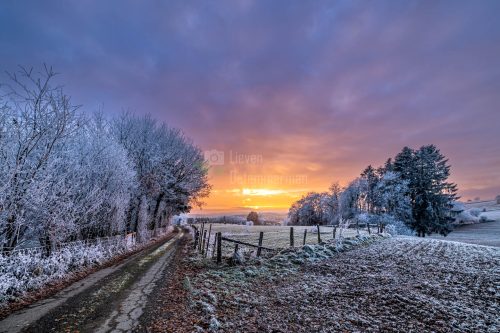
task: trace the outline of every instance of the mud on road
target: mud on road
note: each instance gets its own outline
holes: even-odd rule
[[[0,322],[0,332],[122,332],[134,330],[147,304],[150,295],[157,283],[166,279],[165,272],[174,254],[180,250],[179,242],[187,236],[182,233],[175,233],[163,242],[130,257],[120,264],[97,272],[70,286],[53,297],[34,304],[26,309],[14,313]]]

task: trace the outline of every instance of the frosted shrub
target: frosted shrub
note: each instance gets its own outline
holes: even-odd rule
[[[458,215],[455,220],[456,221],[459,223],[477,223],[479,220],[479,218],[471,213],[471,210],[465,210]]]
[[[468,211],[472,216],[479,217],[479,216],[481,212],[482,211],[478,208],[471,208],[473,209],[469,209]]]
[[[394,219],[390,219],[387,223],[385,230],[387,233],[393,236],[398,235],[404,235],[411,236],[415,235],[414,231],[411,230],[404,222]]]
[[[55,251],[48,257],[43,257],[41,249],[33,250],[26,250],[26,252],[15,252],[10,256],[0,255],[0,306],[4,306],[7,302],[16,300],[25,293],[31,291],[38,289],[49,283],[66,277],[71,273],[85,268],[89,268],[101,264],[115,256],[128,251],[125,242],[122,238],[111,238],[106,240],[99,240],[94,244],[86,244],[82,242],[75,242]]]

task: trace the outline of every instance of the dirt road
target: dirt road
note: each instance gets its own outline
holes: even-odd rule
[[[180,250],[178,244],[185,235],[181,233],[177,233],[163,242],[148,249],[134,255],[118,265],[101,270],[72,285],[50,298],[36,303],[25,309],[14,313],[0,322],[0,332],[124,332],[133,331],[139,323],[139,319],[146,307],[150,295],[158,283],[163,285],[168,277],[165,273],[166,269],[175,253]]]

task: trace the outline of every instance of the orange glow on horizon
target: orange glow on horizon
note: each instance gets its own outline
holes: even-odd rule
[[[293,203],[309,192],[323,192],[328,190],[332,183],[337,182],[342,186],[346,186],[349,182],[358,177],[362,170],[369,164],[376,167],[383,164],[389,156],[394,156],[400,148],[381,154],[371,151],[365,151],[361,154],[343,146],[337,147],[322,140],[318,137],[314,140],[292,136],[283,138],[267,147],[268,142],[254,145],[260,147],[256,152],[249,148],[245,149],[253,153],[235,153],[229,149],[223,150],[209,150],[206,159],[212,162],[209,171],[209,182],[213,187],[209,197],[204,200],[205,204],[201,210],[193,209],[192,213],[202,213],[214,211],[228,212],[253,210],[268,211],[287,211]],[[463,201],[471,197],[462,193],[474,192],[476,184],[460,184],[459,179],[455,179],[456,174],[460,175],[460,171],[453,167],[451,180],[458,182]],[[248,139],[247,145],[254,146],[253,139]]]

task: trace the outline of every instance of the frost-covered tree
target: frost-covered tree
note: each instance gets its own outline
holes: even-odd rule
[[[388,159],[383,166],[376,169],[369,165],[362,173],[360,177],[350,182],[346,188],[342,189],[337,185],[333,187],[326,193],[310,193],[293,204],[289,211],[290,224],[337,223],[341,220],[345,224],[356,223],[381,222],[385,224],[393,224],[395,229],[407,234],[412,233],[405,228],[411,228],[421,236],[434,232],[446,235],[450,230],[450,224],[453,220],[451,210],[453,203],[457,198],[456,193],[456,185],[447,181],[450,171],[450,167],[446,159],[434,145],[421,147],[417,152],[405,146],[394,160]]]
[[[131,192],[135,186],[134,178],[135,174],[124,150],[111,135],[108,126],[100,115],[88,120],[68,141],[67,144],[57,151],[45,170],[44,186],[38,186],[34,191],[33,209],[30,213],[30,221],[36,221],[34,230],[39,237],[41,244],[49,248],[61,241],[72,239],[85,239],[116,234],[124,231],[125,214],[130,198]]]
[[[47,67],[40,73],[24,69],[10,76],[10,83],[2,87],[0,97],[0,244],[3,252],[8,253],[25,242],[38,243],[44,246],[48,251],[60,242],[120,234],[130,231],[139,231],[139,237],[146,238],[159,227],[166,226],[171,216],[188,211],[193,204],[200,205],[210,190],[207,179],[207,169],[202,152],[179,130],[158,123],[150,117],[137,117],[126,115],[110,123],[100,113],[91,118],[80,113],[60,87],[53,85],[54,72]]]
[[[329,191],[323,194],[322,199],[322,206],[324,210],[325,219],[327,224],[331,225],[338,224],[340,216],[339,214],[340,196],[342,192],[342,188],[337,181],[330,186]]]
[[[433,232],[439,233],[445,235],[451,231],[451,222],[453,221],[451,210],[454,201],[458,198],[456,194],[457,190],[456,184],[447,181],[450,174],[450,166],[447,160],[433,144],[426,146],[422,146],[419,150],[414,151],[406,146],[401,153],[396,156],[394,166],[394,170],[400,174],[402,179],[408,182],[409,194],[412,207],[412,220],[410,224],[420,237]]]
[[[51,82],[56,73],[46,66],[41,74],[25,69],[11,76],[11,84],[5,89],[7,94],[2,97],[1,137],[0,177],[2,184],[0,191],[0,234],[5,252],[19,245],[24,241],[38,241],[48,249],[63,241],[114,234],[123,230],[124,213],[130,197],[130,191],[134,186],[134,173],[124,150],[112,136],[102,116],[88,119],[78,113],[60,87],[54,87]]]
[[[378,194],[378,200],[377,204],[380,208],[380,213],[384,214],[388,214],[392,216],[396,219],[404,222],[410,225],[412,218],[411,202],[407,192],[409,192],[407,180],[401,180],[399,173],[388,171],[382,175],[375,189]]]
[[[311,192],[301,198],[301,199],[294,203],[289,211],[288,217],[290,218],[290,224],[297,225],[312,225],[317,223],[317,216],[313,202],[318,193]]]
[[[350,182],[348,186],[345,188],[340,197],[340,214],[343,220],[354,220],[362,211],[362,189],[365,188],[365,184],[363,180],[357,177],[354,181]]]
[[[52,85],[52,80],[55,74],[51,68],[45,67],[42,73],[35,73],[31,70],[21,68],[19,72],[10,74],[10,83],[2,90],[3,94],[0,101],[2,108],[0,144],[0,235],[4,252],[16,247],[25,234],[31,230],[31,221],[28,217],[35,192],[46,186],[46,169],[54,157],[54,153],[65,145],[68,137],[80,126],[79,119],[76,113],[77,107],[72,104],[69,97],[65,95],[61,87]]]
[[[127,152],[136,172],[138,185],[131,201],[127,216],[128,230],[139,232],[140,237],[149,230],[155,230],[169,220],[171,216],[189,211],[192,204],[201,205],[203,199],[209,194],[210,188],[207,177],[208,169],[201,150],[192,143],[181,131],[159,123],[149,116],[138,117],[130,114],[124,114],[114,122],[114,132],[117,139]]]
[[[375,190],[379,181],[379,177],[375,169],[370,165],[361,173],[361,179],[364,186],[361,193],[364,205],[363,209],[372,214],[379,208],[377,204],[380,201],[378,197],[379,192]]]
[[[333,206],[328,192],[319,193],[315,192],[310,192],[292,205],[289,211],[288,216],[290,225],[315,225],[317,224],[324,225],[329,223],[329,217]]]

